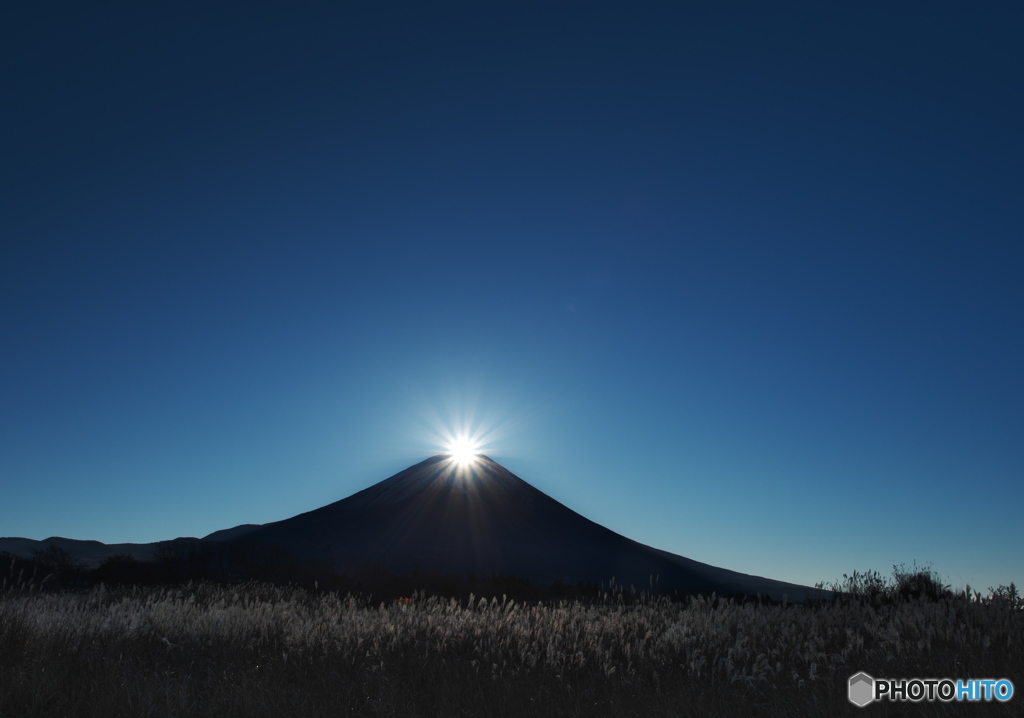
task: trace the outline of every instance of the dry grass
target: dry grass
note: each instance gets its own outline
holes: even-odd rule
[[[1023,715],[1024,699],[1019,694],[1007,704],[874,704],[860,711],[846,701],[846,679],[860,669],[878,677],[1011,678],[1024,692],[1024,611],[955,599],[876,606],[859,603],[782,607],[697,598],[683,604],[647,598],[628,606],[612,595],[597,603],[520,604],[503,599],[473,600],[469,606],[452,600],[419,599],[412,603],[377,605],[359,599],[256,584],[228,588],[199,584],[173,589],[93,589],[86,593],[5,592],[0,597],[0,716],[404,716],[584,716]]]

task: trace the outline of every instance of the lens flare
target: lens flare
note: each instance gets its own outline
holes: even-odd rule
[[[455,464],[461,467],[465,467],[474,463],[479,450],[477,444],[469,438],[463,437],[459,437],[450,442],[447,448]]]
[[[419,419],[417,430],[423,445],[434,453],[443,455],[448,466],[457,470],[460,476],[471,476],[477,468],[496,452],[509,454],[513,450],[510,439],[520,432],[526,420],[523,409],[505,406],[500,409],[492,408],[486,411],[482,408],[478,390],[452,387],[439,397],[431,399],[423,397],[418,411]]]

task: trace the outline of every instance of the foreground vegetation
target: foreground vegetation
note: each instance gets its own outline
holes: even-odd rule
[[[1007,704],[876,704],[857,710],[846,699],[847,678],[860,670],[878,677],[1012,678],[1024,688],[1024,614],[1017,600],[976,601],[952,595],[935,599],[853,594],[796,607],[696,597],[681,601],[608,593],[595,600],[523,603],[501,598],[460,600],[424,597],[384,602],[256,583],[232,586],[192,583],[175,587],[96,587],[78,592],[7,589],[0,596],[0,716],[425,716],[502,715],[628,716],[843,715],[1022,715],[1020,694]]]

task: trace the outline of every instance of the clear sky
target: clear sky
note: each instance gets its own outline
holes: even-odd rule
[[[486,453],[552,497],[630,538],[725,568],[808,584],[860,570],[929,563],[954,586],[1024,585],[1024,10],[1019,2],[694,3],[510,2],[218,3],[8,3],[0,24],[0,535],[147,542],[282,519],[347,496],[441,450],[438,436],[460,429],[487,435]]]

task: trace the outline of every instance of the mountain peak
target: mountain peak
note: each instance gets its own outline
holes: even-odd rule
[[[350,508],[364,508],[373,506],[396,505],[412,500],[425,498],[446,490],[466,491],[472,488],[478,491],[495,482],[508,485],[506,477],[512,475],[503,467],[484,455],[478,455],[473,463],[459,466],[449,454],[442,453],[431,457],[400,472],[331,506],[343,504]]]

